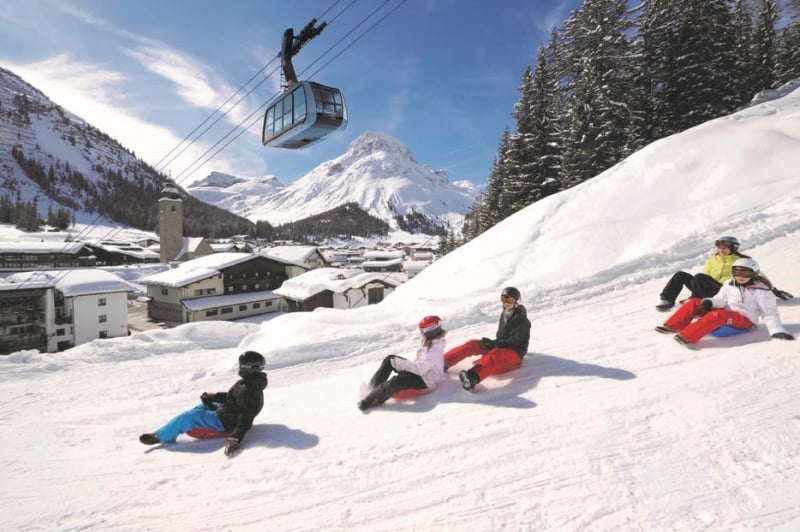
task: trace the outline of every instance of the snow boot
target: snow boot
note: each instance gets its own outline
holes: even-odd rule
[[[459,379],[462,383],[462,387],[466,390],[472,392],[479,381],[479,377],[471,370],[464,370],[459,373]]]
[[[139,437],[139,441],[143,444],[148,445],[153,445],[161,443],[161,440],[157,437],[155,433],[144,433]]]
[[[656,326],[655,329],[656,331],[665,334],[678,332],[673,329],[669,327],[665,326]]]
[[[675,335],[674,338],[678,343],[685,346],[689,344],[689,341],[683,337],[679,334],[677,335]]]
[[[655,308],[659,311],[665,312],[673,308],[674,306],[674,302],[662,299],[661,301]]]

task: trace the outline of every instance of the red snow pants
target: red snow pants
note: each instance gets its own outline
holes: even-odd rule
[[[487,376],[512,370],[520,367],[522,359],[516,351],[510,348],[497,347],[486,350],[480,340],[472,339],[463,344],[453,348],[445,353],[444,358],[446,368],[450,368],[469,356],[483,355],[474,363],[472,369],[479,377],[481,381]]]
[[[727,325],[739,329],[750,329],[754,324],[746,317],[736,312],[726,309],[713,309],[705,313],[698,320],[692,321],[702,310],[702,298],[691,298],[678,309],[664,324],[674,330],[690,343],[696,343],[704,336],[720,327]]]

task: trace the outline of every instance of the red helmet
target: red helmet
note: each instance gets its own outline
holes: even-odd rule
[[[432,339],[437,337],[441,332],[441,319],[437,316],[433,315],[424,317],[419,323],[419,329],[424,335],[427,339]]]

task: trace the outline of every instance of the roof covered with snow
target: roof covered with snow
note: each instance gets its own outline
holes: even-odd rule
[[[84,247],[84,243],[80,242],[50,241],[42,241],[38,242],[32,241],[22,241],[16,242],[0,241],[0,253],[18,253],[41,254],[77,254]]]
[[[90,269],[57,270],[14,273],[6,278],[0,288],[7,289],[36,288],[55,288],[68,297],[93,294],[123,292],[133,291],[133,287],[114,273],[99,269]]]
[[[170,270],[146,277],[140,280],[140,284],[171,287],[181,287],[213,276],[220,275],[223,269],[257,258],[258,255],[246,253],[215,253],[181,263],[177,267]]]
[[[360,269],[318,268],[284,281],[280,288],[276,289],[275,293],[294,300],[302,301],[327,290],[336,293],[343,293],[352,288],[360,288],[374,282],[378,282],[395,287],[403,284],[404,279],[393,272],[366,272]]]

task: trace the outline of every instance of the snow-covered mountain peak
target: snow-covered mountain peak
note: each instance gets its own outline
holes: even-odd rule
[[[343,157],[347,158],[360,159],[371,156],[388,158],[393,157],[403,159],[407,159],[416,164],[416,160],[410,150],[397,139],[386,134],[372,131],[368,131],[352,141],[347,151]]]
[[[422,217],[440,227],[460,228],[463,218],[475,200],[478,190],[449,182],[443,170],[433,170],[418,163],[411,152],[401,141],[387,134],[369,131],[355,139],[341,156],[321,164],[292,184],[269,192],[251,182],[249,178],[230,185],[215,188],[216,201],[208,194],[212,189],[196,184],[186,190],[206,201],[256,221],[265,220],[275,225],[296,221],[331,210],[349,203],[357,203],[362,209],[397,228],[397,217],[409,216]],[[244,188],[253,189],[249,194]],[[211,176],[201,183],[210,181]]]

